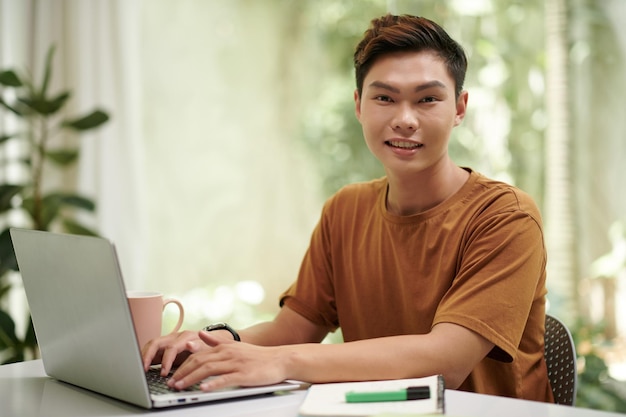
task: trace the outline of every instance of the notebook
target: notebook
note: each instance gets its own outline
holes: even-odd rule
[[[315,384],[310,387],[306,397],[299,410],[299,415],[303,417],[342,416],[371,416],[396,415],[400,416],[427,415],[436,415],[444,413],[444,383],[442,375],[434,375],[429,377],[406,379],[360,382]],[[350,392],[367,393],[393,392],[405,390],[409,387],[428,387],[429,398],[425,399],[395,401],[353,402],[346,401],[346,393]]]
[[[145,408],[157,408],[251,396],[299,388],[299,384],[290,382],[258,387],[242,387],[212,392],[192,391],[173,391],[158,395],[149,392],[146,374],[143,369],[139,347],[135,334],[121,271],[114,245],[104,238],[52,233],[14,228],[10,231],[46,374],[58,380]]]

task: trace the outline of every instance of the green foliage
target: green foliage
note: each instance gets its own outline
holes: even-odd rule
[[[97,128],[107,122],[109,118],[106,112],[98,109],[82,116],[65,119],[61,114],[72,94],[68,91],[53,93],[48,92],[52,74],[52,63],[55,47],[51,47],[47,54],[43,78],[38,85],[34,80],[11,69],[0,71],[0,110],[7,112],[7,117],[17,118],[18,130],[0,133],[0,146],[19,143],[24,151],[20,156],[0,161],[6,167],[27,173],[25,181],[15,182],[6,179],[0,186],[0,218],[5,228],[0,233],[0,301],[11,287],[6,281],[7,273],[18,269],[9,233],[10,223],[7,215],[19,213],[30,225],[19,224],[20,227],[31,227],[37,230],[59,230],[76,234],[96,235],[95,231],[76,220],[76,212],[95,212],[95,203],[88,198],[66,190],[52,187],[46,182],[47,189],[43,188],[44,170],[52,168],[63,170],[69,168],[76,162],[79,156],[78,146],[50,146],[53,135],[64,134],[65,143],[71,135]],[[30,320],[23,339],[18,338],[13,319],[4,311],[0,310],[0,352],[9,352],[7,362],[23,361],[27,350],[35,351],[36,341]]]
[[[571,330],[576,346],[578,358],[582,365],[578,375],[578,388],[576,402],[577,407],[596,409],[615,412],[626,413],[626,387],[621,383],[610,376],[608,366],[603,358],[602,347],[608,344],[604,337],[605,332],[603,326],[594,325],[583,320],[579,320],[576,326]]]
[[[37,342],[35,336],[33,325],[30,319],[25,337],[21,340],[17,335],[15,328],[15,324],[11,316],[4,311],[0,310],[0,351],[8,351],[9,355],[5,359],[3,363],[10,363],[22,361],[26,360],[26,352],[30,352],[32,356],[34,356]]]
[[[387,12],[385,4],[375,0],[350,0],[344,1],[322,0],[317,2],[303,2],[304,7],[309,7],[305,14],[310,21],[307,26],[315,27],[320,44],[324,45],[324,65],[328,68],[320,86],[318,98],[307,112],[307,116],[303,118],[305,124],[301,130],[303,134],[302,140],[308,145],[311,153],[316,156],[325,194],[329,195],[347,183],[367,180],[384,175],[384,171],[380,163],[372,155],[363,141],[361,128],[355,116],[353,97],[355,86],[352,60],[355,46],[372,19]]]
[[[373,0],[319,0],[306,12],[311,26],[315,27],[320,43],[324,45],[324,63],[328,70],[320,85],[318,97],[309,110],[302,129],[304,141],[317,158],[324,181],[324,194],[331,194],[346,183],[371,179],[385,174],[382,167],[365,146],[360,126],[354,115],[353,93],[355,86],[352,61],[354,49],[372,19],[386,13],[422,15],[439,23],[464,46],[469,59],[465,87],[469,92],[469,109],[464,123],[454,130],[448,152],[457,164],[471,167],[488,175],[509,180],[531,194],[540,205],[543,198],[543,138],[545,123],[543,80],[544,62],[543,25],[529,33],[527,22],[543,20],[543,1],[537,0],[502,2],[480,2],[488,8],[482,12],[459,9],[463,7],[472,8],[472,4],[435,0],[382,2]]]
[[[327,75],[319,83],[319,90],[302,127],[303,139],[316,159],[324,182],[324,193],[330,195],[343,185],[384,175],[381,165],[369,152],[362,138],[361,128],[355,117],[352,96],[355,86],[352,61],[354,48],[372,19],[386,13],[420,15],[438,22],[464,47],[470,61],[464,87],[469,93],[468,113],[462,125],[454,129],[448,152],[457,164],[471,167],[490,176],[507,180],[531,194],[543,211],[545,165],[544,138],[547,121],[545,105],[545,4],[543,0],[482,1],[398,0],[383,2],[372,0],[317,0],[306,12],[324,50],[323,57]],[[624,388],[620,390],[617,383],[609,377],[607,367],[597,346],[597,337],[585,333],[590,328],[580,325],[579,343],[594,346],[591,350],[582,350],[581,360],[587,364],[580,375],[577,406],[625,412]],[[598,17],[598,12],[590,6],[582,12]],[[606,60],[613,55],[602,54],[597,50]]]

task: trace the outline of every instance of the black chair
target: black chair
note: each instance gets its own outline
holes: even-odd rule
[[[574,406],[577,389],[577,378],[576,351],[572,336],[569,330],[561,321],[554,317],[546,314],[545,327],[545,349],[544,354],[547,365],[548,375],[551,385],[555,401],[558,404]]]

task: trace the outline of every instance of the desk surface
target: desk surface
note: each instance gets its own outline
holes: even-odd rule
[[[298,391],[278,396],[268,396],[210,404],[196,405],[156,412],[145,410],[53,380],[45,375],[42,362],[38,360],[0,366],[0,415],[8,417],[49,417],[130,416],[146,414],[158,415],[158,417],[174,415],[180,417],[203,416],[211,415],[223,417],[297,417],[299,407],[305,396],[306,391]],[[457,417],[535,417],[539,416],[558,417],[615,417],[624,415],[556,405],[449,390],[446,390],[446,415]]]

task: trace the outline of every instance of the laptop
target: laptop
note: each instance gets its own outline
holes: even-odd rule
[[[121,271],[114,245],[104,238],[73,235],[12,228],[10,232],[29,306],[46,374],[61,381],[148,409],[245,397],[297,389],[299,384],[290,382],[258,387],[240,387],[211,392],[169,390],[162,394],[150,393],[147,376],[143,369],[139,346],[136,338]]]

